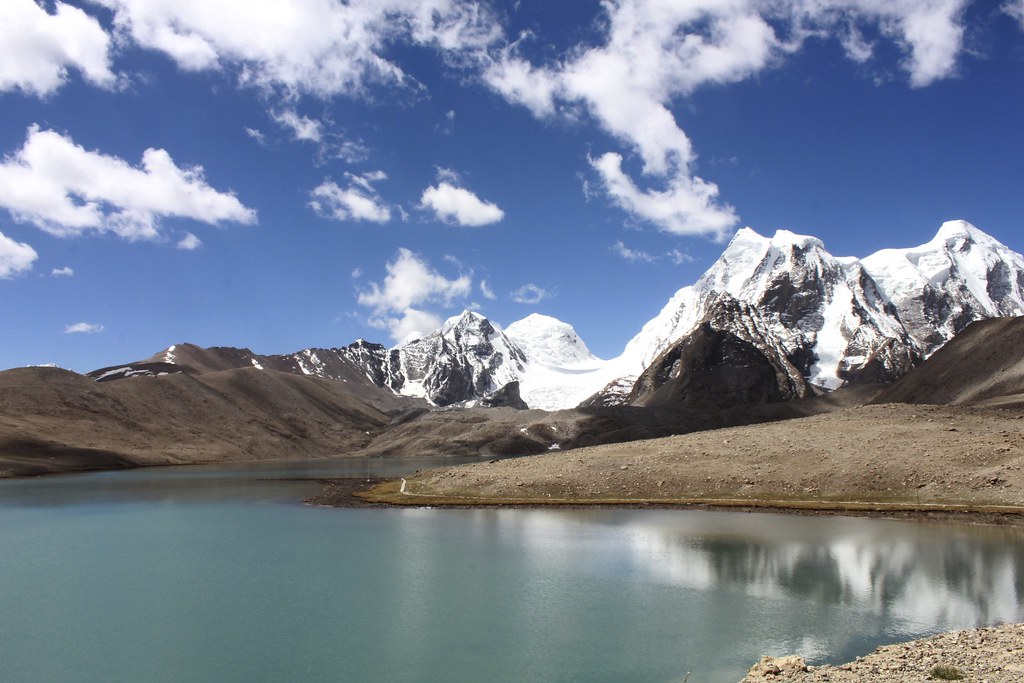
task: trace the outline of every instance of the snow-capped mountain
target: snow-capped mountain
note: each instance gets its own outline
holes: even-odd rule
[[[510,325],[504,331],[506,336],[514,342],[525,354],[531,363],[538,363],[549,366],[558,367],[570,364],[587,362],[597,360],[572,326],[555,318],[539,314],[532,314]]]
[[[664,307],[626,346],[622,355],[606,361],[595,357],[570,324],[536,313],[503,329],[477,312],[467,311],[446,321],[437,331],[390,348],[360,340],[342,349],[308,349],[289,355],[260,356],[248,350],[177,345],[142,362],[93,371],[92,376],[102,381],[175,372],[176,367],[198,372],[250,367],[309,375],[426,399],[437,407],[456,404],[517,405],[552,410],[574,407],[589,398],[588,405],[612,405],[629,401],[638,377],[662,355],[705,324],[705,340],[728,339],[709,333],[722,332],[757,350],[773,366],[781,394],[802,395],[802,382],[832,390],[852,380],[889,381],[902,375],[972,321],[991,317],[1024,315],[1024,257],[964,221],[945,222],[933,240],[913,249],[887,249],[862,259],[831,256],[819,239],[782,230],[767,238],[747,228],[738,231],[721,256],[695,283],[679,290]]]
[[[421,338],[404,343],[391,352],[398,360],[395,377],[390,386],[399,393],[426,398],[436,405],[448,405],[488,395],[520,377],[526,359],[523,353],[500,329],[479,313],[465,310],[461,315],[450,318],[437,330]]]
[[[552,317],[534,314],[503,329],[477,312],[467,311],[445,322],[440,329],[420,339],[403,343],[388,352],[398,360],[387,386],[404,395],[422,397],[440,406],[489,398],[511,382],[518,382],[520,395],[529,407],[551,410],[573,407],[601,386],[609,370],[607,364],[594,356],[571,326]]]
[[[720,258],[694,284],[678,291],[661,312],[632,339],[617,362],[629,376],[637,376],[667,347],[696,328],[723,292],[748,305],[765,321],[783,356],[815,386],[831,390],[859,377],[871,381],[888,381],[899,377],[970,322],[988,317],[1024,315],[1024,258],[966,221],[945,222],[934,239],[914,249],[884,250],[863,259],[833,257],[818,239],[781,230],[768,239],[747,228],[739,230]],[[719,320],[718,329],[733,331],[742,325]]]
[[[882,250],[862,260],[862,265],[896,308],[904,325],[926,354],[931,353],[971,322],[983,318],[1017,316],[1024,314],[1024,258],[990,236],[965,221],[951,221],[942,225],[934,239],[916,248]]]
[[[571,325],[549,316],[533,314],[508,326],[504,333],[521,348],[527,360],[520,378],[521,395],[530,407],[548,410],[556,410],[574,407],[604,385],[618,373],[615,367],[593,355]]]
[[[739,230],[717,262],[693,285],[679,290],[661,312],[628,343],[623,355],[638,376],[668,345],[693,330],[724,293],[756,310],[777,342],[783,355],[813,384],[826,389],[837,389],[881,353],[889,380],[902,375],[920,359],[920,352],[900,321],[896,311],[856,259],[838,259],[827,252],[820,240],[781,230],[768,239],[747,228]]]

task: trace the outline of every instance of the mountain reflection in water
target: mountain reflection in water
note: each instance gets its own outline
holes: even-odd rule
[[[761,654],[798,653],[817,661],[845,661],[881,645],[945,630],[1023,619],[1024,535],[1021,530],[853,518],[672,510],[606,509],[323,509],[299,504],[320,488],[311,478],[329,476],[404,476],[411,470],[451,463],[446,460],[359,459],[347,462],[277,463],[103,473],[0,482],[0,622],[5,680],[159,680],[616,681],[679,681],[690,671],[690,683],[736,682]]]

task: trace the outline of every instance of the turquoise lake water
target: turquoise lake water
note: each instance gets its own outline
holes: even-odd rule
[[[154,469],[0,481],[0,681],[682,681],[689,671],[689,683],[735,683],[761,654],[799,653],[815,661],[844,661],[879,645],[945,630],[1024,619],[1024,534],[1015,530],[850,518],[669,510],[551,510],[329,509],[300,503],[319,489],[313,482],[266,481],[262,478],[317,476],[395,476],[453,460],[377,459],[352,461]]]

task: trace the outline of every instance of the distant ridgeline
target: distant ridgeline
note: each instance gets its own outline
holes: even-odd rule
[[[146,360],[89,372],[97,382],[183,372],[195,374],[248,367],[317,377],[423,399],[436,406],[504,406],[553,410],[584,406],[704,404],[722,406],[789,400],[853,383],[888,382],[904,375],[974,320],[1024,315],[1024,257],[963,220],[944,223],[932,240],[916,248],[884,250],[862,259],[833,257],[816,238],[780,231],[768,239],[748,229],[739,230],[719,259],[694,284],[680,289],[660,312],[626,346],[622,355],[606,361],[596,358],[569,324],[536,313],[503,329],[478,313],[465,311],[426,336],[390,348],[360,340],[344,348],[305,350],[289,355],[262,356],[245,349],[176,345]]]

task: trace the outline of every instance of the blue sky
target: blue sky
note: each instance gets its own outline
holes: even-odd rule
[[[1024,1],[902,0],[668,0],[468,2],[445,0],[284,0],[254,4],[245,0],[88,0],[77,2],[3,0],[0,17],[0,368],[48,362],[81,371],[147,356],[175,342],[247,347],[264,354],[346,344],[360,337],[389,344],[470,307],[505,325],[536,311],[570,322],[599,357],[614,357],[678,288],[691,283],[713,262],[734,230],[747,225],[764,234],[782,228],[818,236],[838,256],[925,243],[945,220],[964,218],[1018,251],[1024,250]]]

